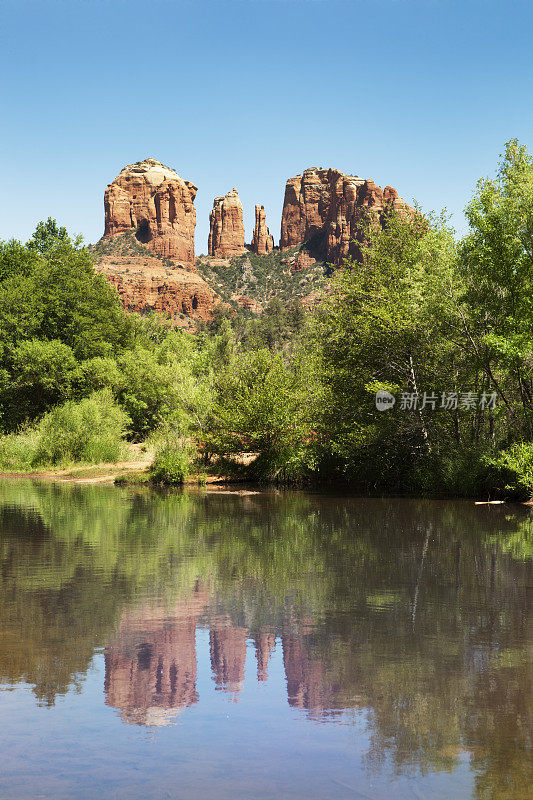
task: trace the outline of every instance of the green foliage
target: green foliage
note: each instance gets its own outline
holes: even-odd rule
[[[0,438],[0,468],[9,471],[22,471],[77,462],[94,463],[117,462],[125,452],[124,433],[129,420],[126,414],[115,403],[109,390],[102,390],[78,402],[70,401],[57,406],[47,413],[35,427],[27,429],[18,434],[9,434]]]
[[[78,399],[89,395],[94,391],[106,388],[110,389],[116,394],[122,378],[120,370],[116,360],[110,357],[105,357],[98,356],[78,363],[72,375],[72,393],[74,397]]]
[[[461,257],[468,288],[465,297],[468,304],[468,336],[474,361],[490,378],[513,421],[514,436],[533,437],[533,341],[531,332],[533,328],[533,160],[525,148],[512,139],[506,146],[495,180],[485,179],[479,182],[476,193],[465,210],[471,231],[461,245]]]
[[[428,493],[440,492],[456,497],[486,496],[487,460],[491,458],[491,452],[487,445],[481,445],[473,443],[458,443],[454,441],[450,442],[443,438],[440,444],[440,450],[427,460],[425,474],[430,479],[426,481],[425,487]]]
[[[335,471],[368,490],[386,486],[395,491],[407,485],[429,454],[442,429],[450,426],[449,415],[445,412],[429,421],[424,413],[403,413],[397,406],[391,411],[383,412],[376,409],[373,397],[379,388],[398,394],[403,390],[414,392],[453,386],[460,376],[450,338],[454,317],[454,304],[450,289],[458,280],[453,236],[442,219],[429,224],[418,215],[406,219],[391,214],[385,230],[368,227],[362,264],[349,262],[333,277],[331,294],[322,304],[316,317],[314,337],[320,358],[325,396],[321,411],[321,440],[324,446],[323,469]]]
[[[266,307],[272,300],[278,299],[285,305],[291,305],[324,286],[328,272],[328,266],[322,262],[318,262],[299,272],[292,271],[297,253],[302,248],[296,247],[285,251],[275,250],[266,255],[259,255],[249,252],[232,259],[230,264],[213,265],[208,259],[198,258],[197,265],[200,273],[225,301],[236,307],[233,296],[237,295],[251,298]]]
[[[272,351],[290,351],[298,340],[304,329],[306,316],[305,311],[301,303],[297,301],[290,305],[284,304],[278,296],[269,302],[260,316],[238,315],[233,321],[233,328],[236,341],[246,350],[255,350],[267,347]]]
[[[35,251],[41,254],[45,254],[49,252],[59,245],[66,245],[68,246],[73,244],[64,225],[59,227],[55,220],[49,217],[46,222],[39,222],[34,233],[27,244],[28,249]],[[78,239],[75,244],[80,244],[82,239]]]
[[[533,443],[518,443],[506,450],[501,451],[498,455],[486,458],[484,464],[485,468],[483,478],[484,489],[490,497],[502,497],[513,500],[528,500],[533,495]]]
[[[11,352],[9,373],[6,377],[3,389],[4,401],[8,407],[6,416],[11,426],[33,419],[46,409],[63,402],[71,395],[74,376],[78,364],[71,348],[58,340],[49,340],[29,339],[14,347]]]
[[[0,255],[0,274],[4,274],[0,289],[0,342],[4,348],[12,347],[25,339],[33,338],[51,340],[56,339],[71,347],[76,357],[80,359],[112,354],[132,344],[133,324],[123,311],[117,296],[104,277],[95,273],[88,252],[61,237],[39,245],[45,252],[27,246],[28,255],[19,247],[5,248]],[[16,250],[22,262],[20,270],[14,256]]]
[[[25,472],[30,471],[33,467],[33,462],[38,443],[39,433],[34,429],[27,429],[17,434],[9,434],[0,437],[0,470],[8,472]]]
[[[41,421],[38,428],[38,442],[33,462],[42,465],[73,461],[92,463],[119,461],[124,451],[123,436],[129,420],[125,412],[114,403],[111,393],[107,390],[102,390],[76,403],[70,401],[51,410]]]
[[[131,418],[130,432],[137,437],[144,437],[164,423],[170,424],[182,434],[201,431],[211,403],[212,366],[209,359],[194,338],[188,334],[177,331],[168,335],[159,346],[148,349],[142,346],[126,352],[116,361],[120,376],[116,389],[118,400]]]
[[[157,450],[155,458],[149,472],[150,479],[153,483],[170,486],[182,485],[193,469],[197,455],[192,445],[185,439],[168,440]]]
[[[90,257],[78,240],[72,241],[65,230],[50,219],[45,223],[39,223],[35,233],[26,246],[14,241],[0,244],[0,407],[4,430],[9,431],[37,418],[58,403],[109,384],[96,375],[94,384],[88,386],[91,370],[80,365],[95,358],[108,359],[133,346],[137,334],[133,319],[125,315],[115,291],[110,287],[103,276],[95,274]]]
[[[248,471],[251,478],[274,480],[300,478],[312,467],[312,447],[313,377],[303,357],[289,365],[285,363],[281,354],[262,349],[253,352],[237,354],[224,372],[218,376],[216,384],[216,398],[208,431],[208,446],[211,452],[236,457],[250,453],[254,458]]]

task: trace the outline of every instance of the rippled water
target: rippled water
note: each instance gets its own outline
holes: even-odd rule
[[[469,502],[358,499],[295,493],[168,493],[4,480],[0,484],[0,798],[165,798],[225,800],[363,798],[374,800],[531,800],[533,796],[533,516],[525,508],[476,506]]]

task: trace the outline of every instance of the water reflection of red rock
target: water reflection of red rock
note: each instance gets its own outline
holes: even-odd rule
[[[245,671],[247,628],[234,626],[228,617],[217,617],[210,623],[210,651],[211,665],[217,687],[232,693],[239,693],[244,682]]]
[[[117,635],[108,644],[105,654],[105,684],[106,704],[120,709],[122,720],[132,723],[151,725],[165,725],[183,709],[199,701],[196,688],[197,670],[196,645],[196,631],[198,616],[204,610],[209,594],[207,588],[197,585],[189,598],[170,609],[148,606],[124,612]]]
[[[275,651],[276,639],[274,632],[269,628],[260,628],[254,638],[257,666],[257,679],[262,682],[268,680],[268,666],[271,655]]]
[[[237,698],[244,684],[247,642],[250,638],[254,645],[257,664],[257,681],[267,681],[269,661],[276,645],[275,630],[265,625],[251,629],[233,622],[229,614],[211,613],[209,587],[198,584],[188,598],[181,601],[171,608],[147,605],[123,612],[117,635],[109,642],[105,652],[105,691],[107,704],[118,709],[123,720],[132,724],[151,725],[166,725],[184,709],[198,703],[197,678],[196,630],[199,624],[209,626],[210,663],[216,688]],[[328,679],[327,666],[318,656],[313,656],[311,646],[313,625],[311,620],[302,620],[281,633],[284,666],[289,704],[315,715],[338,706],[340,686]]]
[[[287,685],[288,705],[308,711],[311,715],[315,715],[338,708],[338,699],[340,692],[340,685],[330,680],[327,674],[327,666],[321,658],[313,656],[309,640],[304,632],[300,632],[282,635],[283,657]]]

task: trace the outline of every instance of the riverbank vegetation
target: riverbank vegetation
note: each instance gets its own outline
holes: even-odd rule
[[[27,471],[53,465],[121,460],[129,442],[149,441],[157,452],[152,474],[158,482],[180,483],[191,470],[214,471],[253,480],[291,483],[342,482],[357,491],[497,496],[528,499],[533,488],[533,160],[524,147],[512,140],[505,148],[495,179],[480,181],[466,210],[469,232],[458,242],[444,215],[389,216],[383,229],[368,220],[361,223],[361,261],[346,261],[331,277],[328,290],[312,314],[273,298],[260,318],[222,311],[196,335],[173,329],[164,319],[125,314],[113,289],[93,269],[89,251],[52,220],[40,224],[27,245],[12,241],[0,244],[0,468],[6,471]],[[375,406],[376,391],[393,396],[395,405],[382,411]]]

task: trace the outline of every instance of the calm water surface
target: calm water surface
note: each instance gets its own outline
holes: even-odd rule
[[[533,792],[533,515],[522,507],[477,507],[468,502],[359,499],[290,493],[168,493],[0,480],[0,798],[177,798],[181,800],[364,799],[377,800],[532,800]]]

